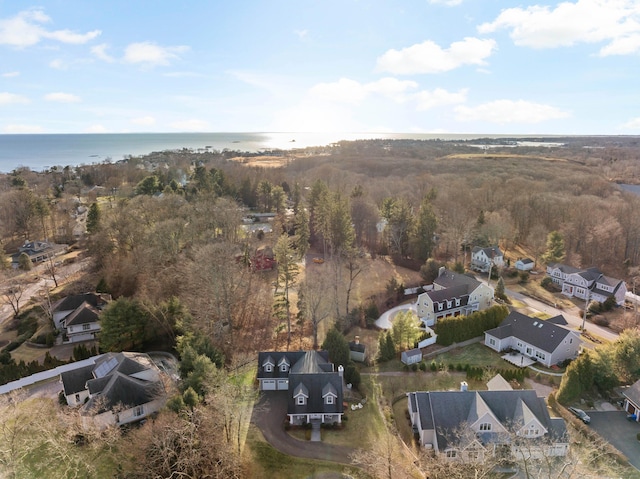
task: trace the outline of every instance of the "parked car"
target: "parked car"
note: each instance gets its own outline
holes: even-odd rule
[[[590,416],[589,416],[581,409],[573,407],[570,407],[567,409],[571,412],[586,424],[590,423]]]

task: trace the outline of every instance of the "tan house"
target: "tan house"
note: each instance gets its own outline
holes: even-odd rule
[[[466,315],[489,308],[492,304],[495,291],[489,286],[480,282],[470,275],[456,273],[445,268],[440,268],[438,277],[433,281],[433,289],[419,295],[416,304],[417,315],[424,324],[429,327],[435,325],[438,319]]]

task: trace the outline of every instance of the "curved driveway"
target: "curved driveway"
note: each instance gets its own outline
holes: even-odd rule
[[[259,400],[253,410],[251,421],[260,429],[267,442],[280,452],[289,455],[299,457],[322,460],[350,465],[352,462],[349,456],[354,452],[356,448],[328,444],[320,442],[300,441],[290,436],[284,429],[284,421],[287,409],[287,391],[262,392]]]
[[[417,307],[415,302],[411,302],[413,303],[408,303],[397,306],[383,313],[378,320],[374,321],[376,326],[381,329],[391,329],[392,325],[391,321],[398,312],[406,310],[410,310],[417,313]]]

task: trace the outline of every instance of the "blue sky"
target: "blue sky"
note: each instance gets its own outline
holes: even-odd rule
[[[136,0],[121,1],[51,0],[38,4],[17,0],[0,0],[0,133],[264,131],[552,134],[640,134],[640,2],[636,0],[592,0],[511,2],[506,0],[429,0],[395,1],[337,0],[205,1],[175,2]]]

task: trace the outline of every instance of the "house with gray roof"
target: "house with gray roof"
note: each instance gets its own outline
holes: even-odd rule
[[[336,372],[333,364],[329,362],[327,351],[297,351],[295,352],[260,352],[258,359],[258,371],[257,378],[259,382],[261,391],[267,391],[286,390],[288,399],[287,416],[290,424],[295,425],[317,421],[321,423],[341,423],[343,412],[343,368],[341,364]]]
[[[96,335],[100,330],[99,311],[88,303],[84,302],[63,320],[65,325],[67,341],[71,343],[92,340],[96,339]]]
[[[65,253],[68,248],[68,244],[61,244],[51,243],[47,241],[30,241],[24,243],[18,250],[18,252],[12,255],[11,260],[14,269],[19,267],[19,259],[22,254],[26,254],[28,256],[32,263],[39,263]]]
[[[548,367],[559,363],[567,359],[574,359],[578,354],[582,343],[579,333],[564,327],[568,324],[562,315],[546,320],[530,317],[515,311],[509,314],[498,327],[485,332],[485,345],[498,352],[515,351]]]
[[[547,266],[547,274],[551,277],[553,282],[559,286],[562,290],[562,294],[571,297],[575,297],[586,300],[587,299],[604,303],[609,297],[613,296],[617,305],[623,305],[627,291],[626,283],[621,280],[604,275],[598,268],[594,267],[584,269],[580,269],[558,263],[552,263]]]
[[[143,353],[120,352],[104,354],[96,359],[95,364],[62,373],[60,377],[68,406],[81,406],[80,411],[86,425],[90,421],[102,428],[114,425],[121,425],[141,420],[161,409],[166,401],[166,394],[159,370],[149,356]]]
[[[470,314],[476,311],[487,309],[492,305],[494,294],[494,289],[469,275],[457,273],[442,267],[439,271],[438,277],[434,280],[432,289],[423,293],[418,296],[416,306],[417,315],[424,324],[429,327],[435,325],[438,319]]]
[[[479,272],[488,273],[492,266],[502,268],[504,265],[504,257],[503,253],[498,246],[484,247],[475,246],[472,250],[471,259],[471,264],[470,262],[471,269]]]
[[[640,423],[640,379],[621,393],[625,398],[623,407],[626,412],[631,416],[635,416],[635,421]]]
[[[407,392],[410,421],[421,445],[452,461],[471,462],[482,461],[491,456],[510,454],[514,456],[524,454],[534,457],[565,456],[568,449],[568,440],[565,422],[560,418],[551,418],[543,398],[537,397],[536,391],[530,390],[471,391],[463,389],[458,391]]]

